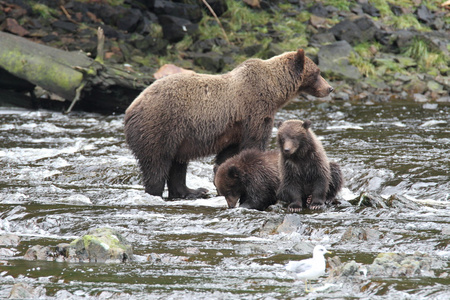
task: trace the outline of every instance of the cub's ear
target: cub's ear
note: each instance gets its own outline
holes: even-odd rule
[[[305,120],[304,122],[303,120],[303,125],[302,125],[304,129],[306,129],[310,128],[311,124],[311,121],[309,120]]]
[[[275,124],[276,128],[280,128],[280,127],[283,123],[283,121],[279,121]]]
[[[303,71],[303,69],[305,61],[305,54],[303,49],[299,49],[297,50],[296,59],[296,63],[299,68]]]
[[[240,176],[240,170],[234,165],[233,165],[229,167],[228,172],[228,176],[231,178],[239,178]]]

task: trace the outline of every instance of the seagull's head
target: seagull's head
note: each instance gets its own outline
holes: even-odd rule
[[[332,253],[328,251],[327,251],[325,247],[321,245],[317,245],[317,247],[316,245],[313,251],[313,257],[317,257],[324,256],[325,253]]]

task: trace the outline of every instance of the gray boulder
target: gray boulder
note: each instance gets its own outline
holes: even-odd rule
[[[347,41],[339,41],[334,43],[327,45],[321,47],[318,53],[318,60],[320,69],[323,73],[343,79],[350,80],[358,80],[362,77],[359,71],[356,67],[350,65],[349,60],[350,54],[355,52]]]
[[[98,228],[90,231],[85,235],[75,240],[70,244],[69,253],[69,258],[76,257],[81,261],[98,262],[125,262],[133,259],[132,246],[116,230],[109,228]]]

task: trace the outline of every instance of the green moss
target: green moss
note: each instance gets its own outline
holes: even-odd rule
[[[35,3],[31,5],[32,12],[38,15],[44,19],[49,19],[53,15],[57,16],[58,15],[55,9],[51,8],[44,4],[39,3]]]
[[[330,5],[339,9],[340,10],[349,11],[351,6],[351,5],[355,3],[355,1],[339,0],[325,0],[323,1],[324,5]]]
[[[392,75],[396,73],[404,74],[408,74],[408,73],[400,64],[396,63],[393,59],[387,58],[377,58],[376,60],[375,58],[376,68],[376,75],[384,77],[386,75]]]
[[[373,76],[376,74],[375,70],[375,66],[367,59],[366,59],[359,55],[352,52],[350,55],[349,60],[350,64],[351,64],[356,67],[357,67],[360,73],[367,77]]]
[[[374,55],[371,49],[374,48],[375,52],[378,52],[380,50],[381,46],[378,42],[374,42],[368,43],[370,42],[365,42],[354,46],[353,48],[358,54],[359,55],[365,59],[369,59],[373,57]]]
[[[450,58],[448,57],[438,49],[432,48],[429,43],[421,38],[415,37],[409,46],[403,49],[402,54],[407,57],[413,58],[417,62],[419,71],[430,71],[433,69],[443,69],[450,64]]]
[[[370,3],[379,10],[381,17],[392,16],[393,14],[390,8],[389,3],[385,0],[371,0]]]
[[[396,16],[391,16],[387,21],[386,19],[386,24],[391,25],[396,28],[399,29],[406,29],[413,28],[420,31],[429,31],[429,28],[421,24],[417,19],[415,15],[411,14],[402,14],[404,15]]]

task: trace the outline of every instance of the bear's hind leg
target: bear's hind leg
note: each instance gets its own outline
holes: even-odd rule
[[[155,174],[154,168],[152,168],[141,166],[141,170],[143,177],[143,183],[145,188],[145,192],[151,195],[158,196],[162,197],[163,191],[164,191],[165,183],[166,182],[164,174],[160,174],[158,177],[156,173]]]
[[[170,199],[177,198],[190,199],[203,198],[207,197],[208,190],[204,188],[195,189],[191,189],[186,186],[186,175],[188,163],[181,163],[174,160],[170,169],[169,174],[168,184],[169,196]]]

